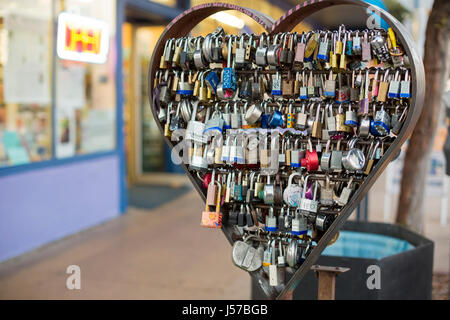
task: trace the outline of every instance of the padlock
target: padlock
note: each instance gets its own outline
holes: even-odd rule
[[[217,193],[218,189],[216,184],[215,181],[215,169],[213,169],[212,172],[211,181],[208,186],[207,191],[207,193],[206,202],[208,206],[214,206],[216,202]]]
[[[377,141],[375,145],[373,145],[373,140],[372,142],[368,152],[368,158],[364,173],[365,175],[369,175],[371,171],[375,161],[375,154],[378,147],[380,143],[380,142],[377,138],[376,142]]]
[[[258,122],[261,117],[262,113],[263,113],[263,109],[260,103],[253,103],[247,110],[245,114],[245,119],[248,123],[252,125]]]
[[[345,71],[347,68],[346,50],[347,40],[347,33],[345,33],[344,36],[342,44],[342,51],[340,57],[340,61],[339,68],[341,71]]]
[[[306,49],[305,39],[305,35],[303,32],[300,41],[298,41],[296,46],[295,53],[294,62],[297,63],[301,63],[304,61],[305,47]]]
[[[315,138],[321,139],[322,131],[322,127],[320,119],[320,116],[321,104],[319,103],[316,109],[316,114],[314,122],[313,121],[311,136]]]
[[[222,88],[228,93],[224,96],[231,96],[237,89],[236,71],[235,70],[232,66],[232,60],[231,62],[232,52],[232,39],[230,36],[228,43],[227,67],[223,69],[223,78],[222,83],[223,81]]]
[[[236,129],[241,128],[242,122],[242,117],[240,113],[240,111],[238,107],[238,103],[236,100],[234,104],[233,112],[231,115],[231,127],[232,129]]]
[[[282,82],[282,93],[283,97],[287,98],[291,98],[294,94],[294,84],[295,80],[291,78],[291,73],[289,70],[287,78],[283,79]]]
[[[319,48],[318,52],[317,57],[318,60],[327,61],[329,61],[329,57],[328,52],[329,47],[328,32],[325,32],[322,41],[320,41]]]
[[[382,33],[378,32],[377,33],[372,39],[370,42],[371,47],[373,52],[377,58],[379,60],[383,62],[387,62],[390,60],[390,56],[388,48],[385,39],[381,34]]]
[[[204,212],[202,212],[202,217],[200,225],[203,227],[220,229],[222,226],[222,221],[223,217],[221,211],[220,212],[221,207],[220,205],[221,199],[220,186],[217,181],[216,184],[218,184],[218,191],[215,204],[216,208],[214,212],[209,211],[209,207],[206,203],[206,207]]]
[[[172,62],[172,67],[178,67],[180,64],[180,59],[181,53],[183,50],[183,38],[178,38],[175,43],[175,47],[173,55],[171,62]]]
[[[242,171],[239,171],[237,181],[235,182],[233,194],[233,199],[236,201],[240,202],[244,200],[243,198],[242,183],[243,185],[242,175]],[[243,209],[242,207],[241,209]],[[245,216],[245,213],[244,214]]]
[[[338,109],[338,113],[335,117],[336,121],[336,131],[339,132],[352,132],[352,129],[348,126],[345,125],[345,117],[343,113],[342,112],[342,105],[340,105]]]
[[[299,249],[297,239],[290,239],[286,252],[286,261],[290,268],[297,268],[299,264]]]
[[[238,214],[238,221],[237,226],[242,227],[246,226],[246,212],[243,204],[241,204],[239,213]]]
[[[294,63],[295,54],[294,47],[295,38],[294,34],[290,34],[289,36],[288,47],[287,60],[285,64],[288,66],[292,66]]]
[[[286,144],[285,140],[283,138],[281,145],[281,149],[278,154],[278,158],[279,166],[282,167],[286,165],[286,148],[285,144]]]
[[[257,165],[258,163],[258,140],[255,132],[252,132],[247,134],[246,139],[247,142],[246,147],[247,145],[246,154],[246,164],[253,165]]]
[[[280,212],[278,216],[277,223],[277,227],[278,231],[282,232],[286,232],[287,231],[285,221],[284,207],[281,207]]]
[[[224,37],[222,36],[215,36],[214,39],[214,45],[212,48],[211,53],[211,57],[213,62],[220,63],[223,61],[224,57],[222,54],[222,47],[221,43],[223,43],[224,39]]]
[[[386,69],[384,76],[383,81],[380,81],[379,86],[377,101],[381,102],[385,102],[386,100],[389,88],[389,81],[388,83],[389,75],[389,69]]]
[[[265,33],[264,33],[260,36],[258,48],[256,49],[255,58],[255,63],[259,66],[267,66],[267,52],[268,48],[266,43],[265,42]]]
[[[332,215],[325,214],[323,213],[318,213],[315,220],[315,228],[320,231],[325,232],[326,232],[331,225],[333,221],[333,219]]]
[[[327,116],[327,118],[326,118],[329,135],[332,136],[336,134],[337,133],[336,126],[336,119],[334,115],[333,114],[333,107],[332,103],[331,103],[326,106],[325,110],[327,110],[326,114]]]
[[[272,244],[272,249],[271,256],[272,254],[271,263],[269,266],[269,285],[272,286],[279,286],[282,282],[281,273],[280,275],[281,268],[278,268],[276,260],[275,249],[275,241],[273,241]]]
[[[339,139],[337,143],[337,145],[336,150],[332,150],[331,152],[330,163],[330,170],[336,172],[340,172],[342,169],[342,157],[343,153],[340,149],[341,144],[341,140]]]
[[[279,64],[279,51],[281,50],[281,46],[278,42],[279,33],[274,37],[272,45],[269,46],[267,52],[267,56],[266,54],[268,65],[274,66],[278,66]]]
[[[402,127],[404,121],[405,121],[407,114],[408,107],[407,105],[404,109],[397,122],[392,128],[392,130],[391,130],[393,134],[398,135]]]
[[[363,115],[360,121],[359,132],[359,136],[362,137],[366,137],[369,135],[370,131],[371,121],[367,113],[364,115]]]
[[[246,52],[245,45],[245,36],[248,35],[244,33],[244,34],[241,35],[239,39],[239,48],[236,49],[235,62],[235,67],[238,68],[243,68],[245,65],[245,50]]]
[[[311,139],[309,139],[308,142],[308,148],[306,151],[305,158],[301,159],[301,166],[306,168],[308,172],[313,172],[318,170],[319,166],[319,161],[317,152],[314,150],[312,144]]]
[[[371,46],[368,37],[368,31],[364,31],[364,34],[361,46],[361,51],[362,61],[366,61],[367,62],[372,60],[371,50]]]
[[[314,188],[312,187],[314,190],[312,199],[308,199],[306,196],[307,192],[309,175],[305,177],[305,179],[303,189],[302,196],[299,207],[300,211],[315,213],[317,213],[318,209],[318,205],[319,203],[316,197],[317,197],[318,186],[318,182],[316,181],[313,182]]]
[[[204,134],[203,133],[205,129],[205,123],[200,122],[195,120],[196,118],[199,102],[200,101],[195,101],[194,103],[193,110],[191,115],[191,119],[188,123],[186,129],[185,136],[184,138],[189,141],[192,141],[199,144],[203,144],[206,143],[206,139]]]
[[[221,111],[219,110],[218,105],[218,101],[215,105],[214,112],[213,112],[211,117],[206,121],[205,125],[204,134],[213,135],[217,133],[217,134],[221,134],[223,132],[224,122]]]
[[[260,253],[253,246],[248,243],[249,240],[257,238],[254,236],[249,236],[242,241],[238,240],[233,244],[232,253],[232,259],[234,264],[238,267],[244,270],[249,272],[253,272],[259,269],[263,265],[263,261]]]
[[[231,139],[232,139],[231,135],[228,135],[222,148],[221,158],[221,162],[224,163],[228,163],[230,162],[231,148],[231,143],[232,143]]]
[[[308,99],[307,79],[307,77],[305,74],[305,72],[302,72],[302,78],[301,82],[302,84],[300,88],[299,89],[299,96],[300,100],[304,100]]]
[[[279,52],[279,64],[282,65],[286,64],[287,61],[288,49],[287,33],[284,33],[281,38],[282,42],[282,46]]]
[[[296,139],[294,143],[294,148],[291,152],[291,167],[294,168],[299,168],[301,165],[300,161],[301,161],[299,153],[298,144],[299,139]]]
[[[295,126],[295,115],[293,112],[292,108],[294,101],[295,100],[290,100],[286,117],[287,119],[286,124],[286,128],[294,128]]]
[[[193,94],[193,90],[192,86],[189,82],[185,77],[185,73],[184,70],[181,74],[178,86],[177,94],[184,96],[192,96]]]
[[[195,67],[199,70],[205,68],[206,66],[206,62],[202,51],[201,46],[204,40],[205,39],[201,36],[202,37],[198,37],[195,42],[196,49],[193,54],[193,59]]]
[[[325,81],[324,92],[324,96],[328,98],[334,98],[335,96],[336,86],[336,82],[333,77],[333,72],[334,71],[330,70],[329,76],[327,80]]]
[[[404,77],[404,80],[401,81],[400,86],[400,98],[408,99],[411,98],[410,87],[411,84],[409,74],[409,70],[406,70]]]
[[[369,111],[369,85],[370,83],[369,72],[370,71],[366,70],[366,74],[364,82],[364,90],[363,94],[360,95],[360,102],[358,112],[360,114],[367,114]],[[362,91],[362,86],[361,89]]]
[[[225,105],[223,114],[222,115],[224,122],[223,129],[226,130],[231,129],[231,115],[229,107],[229,103],[228,101]]]
[[[345,114],[345,125],[351,127],[357,127],[358,125],[358,119],[356,111],[353,109],[351,103],[348,104],[348,109]]]
[[[357,142],[358,142],[358,138],[354,138],[350,140],[349,145],[349,149],[348,151],[344,151],[342,155],[342,164],[344,168],[348,171],[355,171],[359,172],[360,171],[364,168],[366,160],[365,157],[364,153],[359,149],[355,147]]]
[[[310,36],[308,40],[307,41],[304,56],[304,61],[307,62],[311,62],[314,58],[314,54],[318,45],[319,37],[319,33],[315,32],[309,34]]]
[[[301,174],[294,172],[289,177],[288,184],[284,191],[283,192],[283,199],[285,204],[292,207],[298,207],[300,203],[302,194],[302,189],[300,183],[296,184],[293,184],[293,179],[296,175],[297,176],[301,177]]]
[[[256,220],[258,219],[254,219],[251,209],[249,205],[246,205],[246,226],[250,228],[251,227],[255,226],[255,221]]]
[[[384,110],[384,105],[382,105],[381,110],[375,111],[377,112],[374,111],[375,116],[373,121],[371,125],[371,133],[376,136],[385,136],[389,134],[390,132],[390,117],[388,113]],[[375,105],[374,108],[375,110]]]
[[[338,199],[337,197],[336,203],[340,206],[344,206],[347,204],[354,189],[353,184],[352,185],[354,177],[352,176],[351,176],[347,186],[343,188],[339,197]]]
[[[274,208],[271,206],[269,209],[269,213],[270,214],[266,215],[265,229],[266,231],[275,232],[277,231],[277,219],[275,215],[274,214]]]
[[[282,84],[280,75],[278,71],[277,71],[275,75],[272,76],[272,89],[271,94],[274,96],[281,96],[282,94]]]
[[[326,206],[332,206],[334,203],[334,192],[333,188],[330,184],[330,179],[328,173],[325,177],[325,183],[323,187],[321,188],[320,197],[320,204]]]
[[[271,206],[274,202],[275,192],[275,188],[274,184],[272,184],[270,180],[270,176],[268,174],[266,184],[264,185],[263,194],[263,200],[265,204],[270,204]]]
[[[269,127],[273,128],[282,127],[284,122],[283,119],[282,112],[275,107],[271,116],[270,117],[268,124]],[[278,104],[279,107],[282,107],[280,106],[282,105]]]
[[[344,44],[341,39],[342,39],[342,34],[345,33],[345,26],[343,25],[341,25],[338,30],[338,33],[336,41],[335,49],[335,53],[338,55],[342,55],[343,53],[343,46]]]
[[[296,114],[296,121],[295,128],[301,130],[305,130],[306,128],[308,116],[305,110],[306,105],[307,104],[303,103],[301,109],[301,111]]]
[[[252,82],[247,78],[241,78],[241,82],[239,88],[239,92],[238,97],[242,99],[246,99],[247,100],[252,98]]]
[[[323,171],[327,172],[330,168],[331,152],[330,148],[331,144],[331,140],[328,140],[325,148],[325,152],[322,153],[320,161],[320,166],[322,170]]]
[[[208,166],[206,158],[207,153],[207,149],[205,147],[204,149],[203,156],[197,154],[197,152],[199,147],[197,143],[194,143],[194,148],[192,157],[189,165],[189,169],[199,171],[203,171],[207,170]],[[201,149],[201,144],[200,147]]]
[[[400,78],[399,71],[397,70],[393,79],[390,81],[388,93],[388,98],[391,99],[399,99],[400,97]]]

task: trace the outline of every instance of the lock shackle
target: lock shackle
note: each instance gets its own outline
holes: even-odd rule
[[[316,109],[316,113],[315,120],[317,122],[319,121],[320,117],[321,103],[318,103],[318,105]]]
[[[191,121],[195,121],[197,112],[198,110],[199,101],[197,100],[193,102],[193,108],[191,116]]]
[[[349,149],[354,149],[356,144],[359,140],[359,138],[355,137],[351,139],[348,143]]]
[[[289,177],[288,182],[288,186],[291,186],[292,184],[293,178],[296,176],[300,176],[300,177],[303,175],[299,174],[301,173],[296,172],[292,173]],[[300,181],[301,183],[301,180]],[[300,183],[299,184],[300,186]]]
[[[312,141],[310,137],[308,140],[308,146],[309,152],[313,152],[314,151],[313,148]]]
[[[228,40],[227,58],[227,68],[231,68],[231,64],[232,48],[232,37],[230,36]]]
[[[331,139],[328,139],[326,144],[325,153],[329,153],[330,149],[329,151],[331,143]]]

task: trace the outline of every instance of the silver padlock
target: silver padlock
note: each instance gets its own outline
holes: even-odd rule
[[[305,178],[303,189],[302,196],[299,208],[302,211],[317,213],[318,209],[317,191],[318,191],[318,182],[316,181],[314,182],[314,186],[313,199],[307,199],[306,197],[308,181],[309,175]]]
[[[252,272],[257,270],[261,267],[263,262],[260,249],[256,249],[248,243],[249,240],[257,238],[255,236],[251,236],[242,241],[237,241],[233,244],[232,253],[232,258],[233,262],[236,266],[249,272]]]
[[[205,129],[205,123],[200,122],[195,120],[196,118],[198,107],[199,101],[195,101],[194,103],[193,110],[191,116],[191,120],[188,122],[185,135],[185,139],[189,141],[192,141],[199,144],[203,144],[207,142],[203,133]]]
[[[233,112],[231,115],[231,127],[232,129],[236,129],[241,128],[242,122],[242,117],[240,113],[240,111],[238,107],[238,102],[236,101],[235,100]]]
[[[344,206],[347,204],[350,197],[352,193],[354,188],[352,184],[353,182],[353,176],[351,176],[347,186],[343,188],[343,189],[339,197],[336,201],[336,203],[340,206]]]
[[[259,66],[267,66],[267,52],[268,48],[266,43],[265,42],[265,33],[263,33],[260,37],[259,44],[258,48],[256,50],[255,59],[255,63]]]
[[[349,143],[349,150],[344,152],[343,153],[342,160],[342,164],[344,168],[348,171],[361,171],[365,166],[366,159],[364,154],[363,151],[355,147],[356,144],[358,140],[357,138],[353,138]]]

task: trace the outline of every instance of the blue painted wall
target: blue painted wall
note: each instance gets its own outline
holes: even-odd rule
[[[0,261],[8,259],[43,245],[47,243],[77,232],[120,215],[120,179],[119,158],[116,154],[103,157],[35,170],[0,177]]]

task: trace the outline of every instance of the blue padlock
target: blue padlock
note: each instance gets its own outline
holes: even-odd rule
[[[215,95],[216,93],[218,84],[220,83],[219,78],[216,72],[214,71],[210,71],[206,76],[204,79],[205,80],[208,87]]]
[[[384,136],[389,135],[390,131],[390,118],[389,114],[385,111],[383,106],[382,105],[382,109],[376,112],[374,120],[371,121],[370,131],[372,135],[377,136]]]
[[[233,69],[231,61],[232,47],[232,37],[230,37],[228,43],[228,44],[227,67],[223,69],[223,89],[227,91],[235,92],[237,89],[237,83],[236,72],[234,68]]]
[[[284,122],[283,120],[283,116],[281,112],[275,108],[271,116],[270,117],[268,125],[272,128],[282,127]]]

